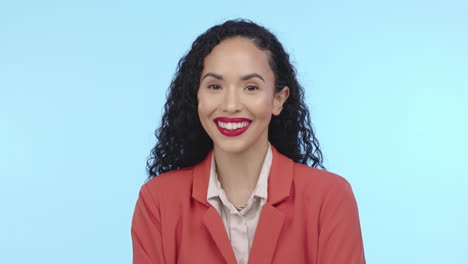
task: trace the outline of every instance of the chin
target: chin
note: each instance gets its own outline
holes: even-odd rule
[[[217,144],[216,142],[214,143],[215,147],[216,147],[222,151],[228,153],[241,153],[247,151],[249,147],[248,148],[249,144],[236,142],[223,142],[219,144]]]

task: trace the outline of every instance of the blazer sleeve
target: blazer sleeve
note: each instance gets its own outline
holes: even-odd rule
[[[136,204],[132,221],[131,232],[133,252],[133,264],[155,264],[166,263],[164,259],[161,234],[161,222],[159,202],[152,197],[150,192],[146,189],[146,185],[143,185],[140,191]]]
[[[365,258],[357,204],[350,184],[344,178],[340,177],[327,194],[320,212],[319,229],[319,233],[318,264],[365,264]]]

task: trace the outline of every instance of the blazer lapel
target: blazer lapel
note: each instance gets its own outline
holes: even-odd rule
[[[224,224],[219,214],[214,207],[210,207],[205,214],[203,220],[204,224],[208,230],[218,248],[225,259],[226,263],[233,264],[237,264],[236,258],[232,247],[229,238],[228,238]]]
[[[292,185],[293,177],[293,161],[287,157],[283,155],[272,145],[273,158],[268,183],[268,200],[263,206],[257,226],[248,262],[249,264],[272,263],[277,244],[285,219],[285,214],[274,206],[289,197]]]
[[[249,264],[268,263],[272,263],[273,258],[277,243],[284,221],[285,216],[282,212],[277,209],[268,202],[264,204],[257,226],[248,262]]]
[[[203,217],[203,222],[225,260],[226,263],[231,264],[237,264],[236,258],[221,217],[217,211],[207,202],[207,194],[211,164],[211,156],[214,150],[211,150],[202,162],[196,165],[193,170],[193,174],[192,197],[199,201],[201,203],[207,206],[207,209]]]
[[[289,196],[292,184],[293,174],[293,161],[287,157],[283,155],[272,145],[272,150],[273,158],[268,181],[268,198],[262,209],[256,230],[248,262],[251,264],[264,263],[270,263],[272,262],[276,247],[285,218],[285,214],[274,206]],[[192,197],[208,207],[203,218],[204,224],[227,263],[232,264],[237,263],[235,255],[225,229],[224,224],[219,214],[208,202],[206,198],[210,173],[212,149],[205,159],[194,167],[193,174]]]

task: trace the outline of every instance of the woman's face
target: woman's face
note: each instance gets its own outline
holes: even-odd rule
[[[268,140],[268,128],[272,115],[279,115],[283,104],[289,94],[289,88],[285,86],[281,92],[274,93],[275,77],[268,63],[268,53],[257,48],[252,41],[241,37],[236,37],[227,39],[218,44],[204,60],[204,68],[201,74],[199,87],[197,95],[198,101],[198,112],[201,123],[207,133],[213,141],[215,147],[227,152],[239,153],[264,145]]]

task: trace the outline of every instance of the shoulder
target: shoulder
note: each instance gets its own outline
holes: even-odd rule
[[[167,172],[154,177],[147,181],[141,188],[141,194],[146,196],[151,195],[149,196],[167,197],[171,195],[177,195],[186,190],[190,190],[192,182],[192,174],[193,166]]]
[[[294,163],[294,184],[297,191],[302,192],[306,192],[311,194],[323,196],[335,189],[344,192],[350,190],[351,186],[347,179],[337,174],[327,171],[313,167],[298,163]]]
[[[334,173],[316,168],[307,166],[302,164],[294,163],[294,169],[295,171],[293,180],[295,200],[308,208],[304,210],[323,218],[330,217],[340,214],[348,216],[356,214],[357,210],[357,203],[350,183],[344,177]]]

